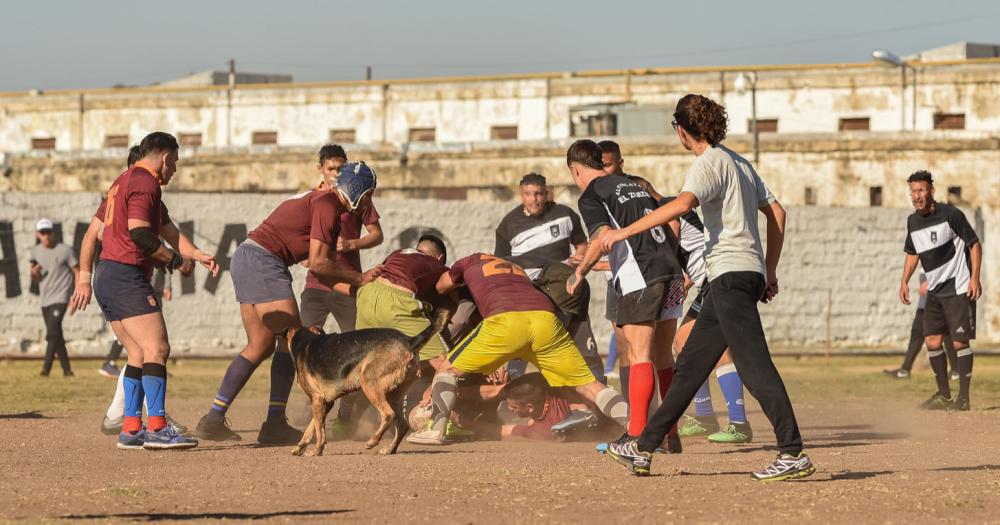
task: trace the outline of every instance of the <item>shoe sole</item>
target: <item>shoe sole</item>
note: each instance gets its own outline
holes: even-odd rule
[[[407,438],[406,441],[412,444],[428,445],[437,446],[443,446],[447,444],[447,442],[443,440],[439,440],[427,438]]]
[[[152,444],[147,442],[143,444],[142,448],[149,450],[181,450],[194,448],[198,446],[198,443],[170,444],[162,444],[154,443]]]
[[[755,476],[751,476],[752,480],[766,483],[768,482],[785,481],[803,478],[812,475],[816,470],[814,466],[811,466],[806,469],[778,476],[767,478],[758,478]]]
[[[231,436],[222,436],[200,432],[196,430],[193,434],[193,436],[201,440],[212,441],[241,441],[242,437],[238,434],[234,434]]]
[[[117,375],[114,375],[108,372],[99,369],[98,372],[101,376],[111,379],[117,379]]]
[[[144,444],[136,445],[129,445],[118,442],[117,444],[116,442],[116,448],[124,450],[135,450],[142,449],[144,448]]]
[[[747,444],[752,442],[752,437],[744,440],[714,440],[709,437],[707,440],[708,441],[715,444]]]
[[[632,474],[638,477],[650,476],[650,472],[649,468],[638,468],[630,461],[614,453],[609,450],[606,454],[612,458],[617,462],[625,466],[630,470]]]

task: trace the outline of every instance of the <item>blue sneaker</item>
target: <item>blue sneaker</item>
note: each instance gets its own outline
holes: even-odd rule
[[[630,438],[629,434],[626,431],[623,435],[613,441],[609,442],[605,442],[599,443],[595,446],[596,451],[601,454],[606,454],[611,444],[620,444],[625,442],[629,440]]]
[[[565,434],[576,429],[583,428],[595,428],[598,424],[598,419],[596,415],[590,412],[579,410],[572,410],[566,418],[550,427],[553,434]]]
[[[136,433],[120,432],[119,434],[117,448],[124,449],[143,449],[146,436],[146,431],[143,429]]]
[[[151,450],[180,449],[187,449],[196,447],[199,443],[196,438],[188,437],[182,435],[173,427],[169,425],[155,432],[146,430],[143,448]]]

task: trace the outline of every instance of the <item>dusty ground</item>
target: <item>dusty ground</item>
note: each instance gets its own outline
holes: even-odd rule
[[[932,392],[932,379],[926,369],[909,381],[888,380],[879,371],[899,360],[894,358],[778,359],[778,364],[788,384],[810,455],[820,471],[803,481],[772,484],[752,483],[747,474],[772,460],[773,435],[754,401],[748,400],[757,441],[747,446],[722,446],[687,440],[684,455],[655,457],[653,478],[634,478],[614,462],[593,452],[593,443],[550,444],[479,442],[436,448],[404,444],[396,457],[378,458],[356,442],[331,443],[325,457],[291,457],[289,447],[263,448],[252,443],[266,404],[266,366],[229,412],[235,428],[245,437],[241,444],[207,444],[188,452],[119,451],[97,428],[114,383],[95,374],[96,362],[78,362],[76,379],[36,378],[37,363],[0,364],[0,519],[17,522],[93,521],[215,521],[490,522],[626,522],[674,520],[760,522],[779,520],[918,523],[936,521],[979,523],[1000,519],[1000,358],[977,357],[972,413],[921,413],[911,408]],[[210,401],[227,363],[186,361],[173,365],[168,410],[192,426]]]

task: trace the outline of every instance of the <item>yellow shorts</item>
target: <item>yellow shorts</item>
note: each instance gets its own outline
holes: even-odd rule
[[[569,334],[555,314],[545,311],[502,312],[488,317],[447,356],[452,365],[463,372],[489,374],[511,359],[519,358],[533,363],[541,372],[551,387],[586,385],[596,380]]]
[[[372,282],[360,288],[357,293],[357,329],[376,328],[390,328],[398,330],[408,336],[415,336],[431,324],[430,315],[431,307],[415,298],[413,294],[378,282]],[[424,361],[446,353],[448,348],[441,334],[435,334],[420,351],[420,360]]]

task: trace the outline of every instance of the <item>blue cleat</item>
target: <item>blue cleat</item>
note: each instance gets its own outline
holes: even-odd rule
[[[551,426],[551,432],[555,434],[565,434],[574,430],[582,428],[590,429],[595,428],[598,424],[598,419],[596,415],[588,411],[576,410],[572,410],[566,418],[559,422]]]
[[[139,449],[143,449],[146,436],[146,432],[144,428],[136,433],[120,432],[118,438],[117,448],[129,450]]]
[[[200,442],[195,438],[183,436],[173,427],[169,425],[155,432],[146,431],[145,436],[145,440],[142,446],[148,450],[187,449],[196,447]]]
[[[608,443],[604,442],[600,443],[598,443],[595,448],[598,453],[603,454],[607,452],[608,447]]]

